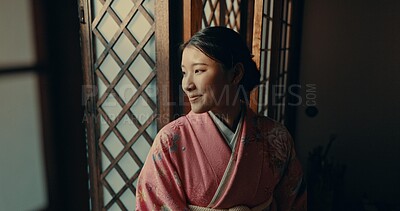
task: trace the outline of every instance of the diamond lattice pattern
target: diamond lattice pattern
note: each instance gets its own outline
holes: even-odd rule
[[[225,26],[232,29],[236,31],[240,31],[240,6],[241,0],[203,0],[203,7],[202,24],[202,28],[213,26]]]
[[[155,23],[154,18],[155,0],[116,0],[112,1],[98,0],[92,0],[94,11],[94,17],[92,23],[92,28],[94,43],[95,73],[98,89],[97,109],[99,116],[98,126],[99,130],[98,148],[100,152],[101,173],[100,180],[102,186],[104,210],[133,210],[135,206],[134,195],[136,191],[135,186],[139,174],[156,133],[156,118],[157,108],[156,104],[155,39]]]
[[[225,25],[229,28],[234,29],[232,30],[239,31],[240,29],[240,5],[241,1],[239,0],[226,0],[226,2]]]

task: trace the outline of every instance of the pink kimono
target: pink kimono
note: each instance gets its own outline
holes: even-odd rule
[[[208,113],[196,114],[192,112],[166,125],[158,134],[150,151],[145,164],[140,174],[136,194],[136,210],[170,210],[177,211],[190,210],[189,205],[219,209],[226,209],[238,206],[245,206],[251,208],[267,203],[267,210],[307,210],[305,183],[299,161],[296,156],[293,142],[287,130],[280,124],[266,117],[256,115],[251,109],[247,109],[237,141],[232,150],[226,142]]]

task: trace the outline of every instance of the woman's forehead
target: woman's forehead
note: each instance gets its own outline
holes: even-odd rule
[[[184,63],[199,64],[206,64],[215,63],[215,61],[200,50],[194,47],[188,46],[183,50],[182,57],[182,65],[184,65]]]
[[[206,54],[201,51],[201,50],[196,47],[190,45],[186,47],[185,47],[183,51],[183,55],[187,54],[185,55],[192,54],[197,56],[201,55],[202,56],[207,56]]]

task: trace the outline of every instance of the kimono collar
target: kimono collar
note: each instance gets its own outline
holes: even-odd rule
[[[234,145],[235,141],[235,140],[240,132],[243,124],[244,116],[246,110],[245,106],[242,106],[240,114],[240,119],[234,133],[224,122],[222,122],[212,111],[208,111],[209,114],[214,123],[217,127],[219,131],[222,135],[229,146],[232,149]]]

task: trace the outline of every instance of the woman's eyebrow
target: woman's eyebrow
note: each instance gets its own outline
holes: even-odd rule
[[[192,66],[200,65],[204,65],[207,66],[209,64],[203,63],[193,63]]]
[[[198,66],[199,65],[208,66],[208,64],[204,63],[194,63],[190,65],[193,66]],[[186,66],[182,64],[181,67],[185,67]]]

